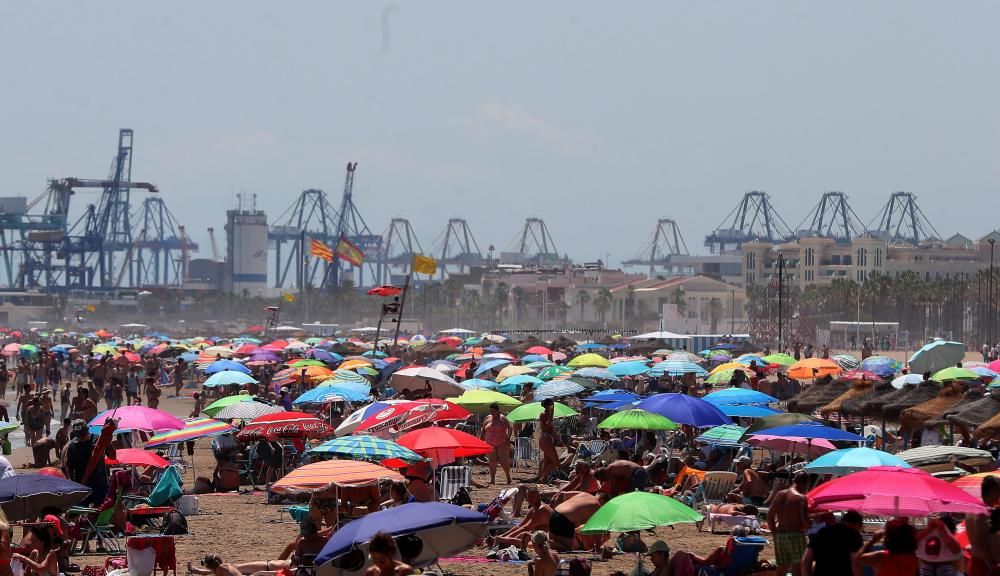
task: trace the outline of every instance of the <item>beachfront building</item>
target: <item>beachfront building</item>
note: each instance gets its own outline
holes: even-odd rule
[[[644,331],[661,329],[681,334],[710,334],[733,333],[741,331],[746,324],[746,297],[744,288],[703,275],[669,278],[652,278],[624,283],[610,289],[612,304],[606,320],[609,327],[629,328]]]

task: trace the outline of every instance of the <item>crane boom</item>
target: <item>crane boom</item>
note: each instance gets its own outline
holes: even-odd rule
[[[221,261],[219,255],[218,247],[216,241],[214,233],[214,228],[210,227],[207,230],[210,238],[212,253],[213,260],[217,262]]]

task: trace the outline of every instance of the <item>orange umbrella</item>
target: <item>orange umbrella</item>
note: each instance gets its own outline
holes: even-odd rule
[[[836,375],[843,371],[841,367],[831,360],[819,358],[807,358],[799,361],[792,365],[787,372],[788,376],[797,379],[813,379],[822,377],[828,375]]]
[[[369,484],[384,479],[390,479],[396,481],[402,481],[403,477],[398,473],[382,466],[368,462],[353,460],[328,460],[303,466],[291,472],[272,485],[271,490],[277,493],[292,491],[312,491],[326,489],[334,485],[341,486],[353,486]]]
[[[332,377],[334,371],[324,366],[303,366],[289,369],[288,377],[293,382],[297,382],[302,378],[306,384],[318,384]]]
[[[995,476],[1000,477],[1000,470],[973,474],[961,477],[953,482],[954,485],[962,489],[971,495],[981,499],[981,489],[982,481],[988,476]]]
[[[369,367],[373,364],[369,361],[365,360],[351,359],[353,360],[347,360],[341,363],[338,367],[338,369],[349,370],[359,367]]]

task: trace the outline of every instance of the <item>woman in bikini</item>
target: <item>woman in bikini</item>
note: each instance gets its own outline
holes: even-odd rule
[[[546,398],[541,403],[543,410],[539,417],[539,426],[540,430],[539,441],[539,447],[542,453],[542,459],[539,470],[538,482],[545,482],[551,473],[557,469],[559,465],[559,461],[556,449],[556,432],[554,426],[554,401],[550,398]]]

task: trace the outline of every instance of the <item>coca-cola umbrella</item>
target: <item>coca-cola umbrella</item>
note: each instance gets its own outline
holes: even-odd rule
[[[334,429],[321,420],[308,413],[293,411],[288,411],[263,415],[253,420],[237,434],[236,439],[242,442],[261,440],[273,440],[279,438],[325,438],[333,435]]]
[[[395,390],[400,391],[404,389],[415,390],[421,390],[429,385],[433,396],[441,398],[461,395],[465,391],[455,380],[439,371],[425,366],[409,366],[395,372],[390,379],[390,384]]]
[[[353,433],[362,434],[378,435],[392,430],[399,431],[408,430],[418,425],[433,421],[437,410],[447,410],[446,402],[438,400],[438,404],[409,401],[391,404],[365,418],[357,427]]]

